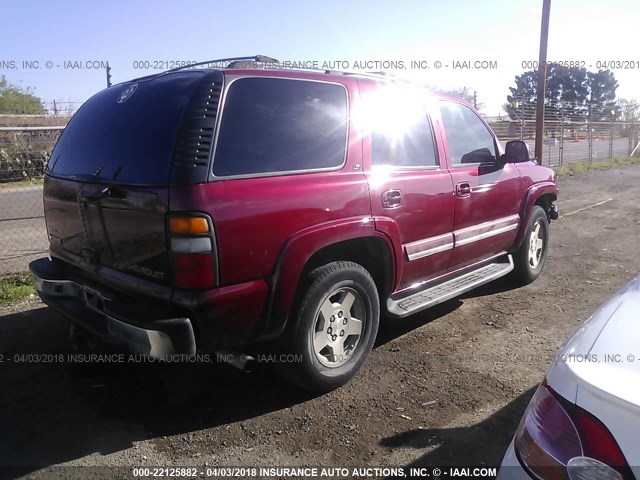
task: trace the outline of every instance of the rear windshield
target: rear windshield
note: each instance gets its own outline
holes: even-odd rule
[[[341,166],[344,162],[347,137],[347,90],[341,85],[311,81],[268,78],[245,78],[232,82],[227,94],[213,164],[214,176],[225,176],[263,174],[333,168]]]
[[[115,86],[104,90],[90,98],[78,111],[67,126],[52,153],[48,168],[53,175],[81,179],[143,185],[162,185],[168,182],[174,146],[183,115],[195,87],[202,78],[201,72],[182,72]]]

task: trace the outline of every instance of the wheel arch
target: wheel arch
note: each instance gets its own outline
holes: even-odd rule
[[[351,261],[361,265],[372,275],[381,300],[390,294],[395,276],[395,260],[391,241],[383,234],[372,228],[357,235],[347,225],[332,227],[330,241],[325,241],[328,232],[326,228],[304,234],[292,240],[283,248],[274,273],[268,310],[265,337],[272,338],[279,336],[288,324],[291,313],[296,307],[296,299],[300,299],[300,292],[304,290],[309,273],[320,266],[336,261]]]
[[[550,220],[549,211],[553,202],[557,200],[558,194],[558,187],[553,182],[543,182],[530,187],[526,194],[521,210],[520,215],[521,219],[519,231],[511,251],[513,252],[519,249],[523,241],[525,232],[535,206],[541,206],[545,211],[547,215],[547,219]]]
[[[312,255],[306,263],[301,274],[301,279],[305,278],[311,271],[328,263],[341,260],[354,262],[362,266],[370,273],[373,278],[381,298],[390,294],[394,276],[394,269],[391,251],[385,241],[379,237],[370,236],[347,240],[329,245],[321,249]]]

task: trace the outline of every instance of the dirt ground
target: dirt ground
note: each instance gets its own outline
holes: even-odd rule
[[[67,321],[35,300],[0,310],[0,465],[18,467],[1,473],[3,478],[17,478],[56,464],[91,466],[245,465],[386,466],[499,464],[521,416],[548,363],[562,342],[600,303],[640,272],[640,207],[637,201],[640,165],[566,177],[559,180],[561,218],[552,224],[549,257],[541,278],[530,286],[515,289],[501,280],[403,321],[384,321],[375,348],[363,369],[349,385],[323,396],[313,396],[293,388],[266,369],[246,374],[225,365],[171,365],[113,364],[84,368],[63,363],[15,362],[15,354],[70,353]]]

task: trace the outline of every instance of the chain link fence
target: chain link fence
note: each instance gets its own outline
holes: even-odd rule
[[[634,117],[625,118],[617,107],[599,108],[565,102],[558,105],[549,105],[545,107],[545,125],[543,155],[539,160],[541,164],[556,167],[575,162],[586,162],[591,163],[610,158],[631,155],[638,144],[640,126]],[[534,103],[515,102],[510,111],[511,115],[504,119],[493,119],[488,123],[502,141],[515,140],[524,140],[530,145],[532,153],[534,149],[536,112]]]
[[[0,114],[0,275],[8,273],[25,271],[30,261],[47,253],[48,244],[43,213],[42,192],[42,179],[46,162],[53,147],[69,118],[68,116],[48,115],[32,116],[28,115]]]
[[[0,114],[0,275],[24,271],[30,261],[46,254],[48,247],[42,200],[42,180],[45,164],[57,139],[70,117],[56,105],[55,113],[37,116],[6,114]],[[573,162],[594,162],[613,157],[630,155],[638,145],[638,124],[633,121],[603,121],[588,117],[574,118],[567,115],[558,117],[557,110],[551,110],[546,119],[544,152],[541,164],[551,166],[560,166]],[[502,141],[521,139],[527,141],[533,150],[535,126],[535,110],[521,109],[516,119],[494,120],[489,123]]]

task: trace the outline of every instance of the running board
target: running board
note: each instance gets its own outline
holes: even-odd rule
[[[411,295],[395,300],[388,298],[387,303],[387,309],[392,316],[404,317],[425,309],[460,295],[479,286],[490,282],[507,274],[513,270],[514,266],[512,256],[507,254],[508,263],[504,262],[505,257],[501,257],[498,261],[489,263],[448,280],[429,287]]]

